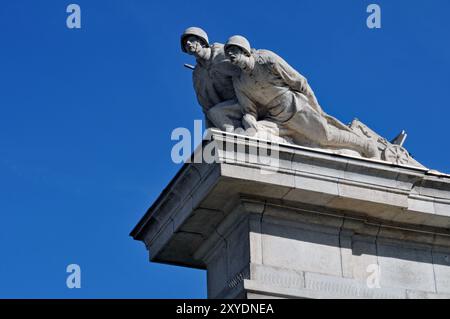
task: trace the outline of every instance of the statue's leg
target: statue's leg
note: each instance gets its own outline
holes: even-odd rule
[[[229,100],[216,105],[207,112],[208,119],[212,122],[214,126],[224,131],[233,132],[236,128],[241,127],[242,113],[241,107],[236,100]]]
[[[303,136],[312,141],[323,147],[327,146],[329,139],[328,124],[324,118],[320,116],[309,107],[304,105],[300,110],[297,111],[291,119],[286,122],[282,125],[291,131]]]
[[[373,158],[379,157],[379,151],[377,150],[376,143],[368,139],[363,138],[351,132],[346,131],[329,124],[324,116],[320,114],[307,104],[303,104],[300,108],[297,108],[297,112],[290,120],[285,123],[285,126],[291,130],[304,136],[322,147],[339,149],[340,148],[348,149],[356,151],[366,157]]]

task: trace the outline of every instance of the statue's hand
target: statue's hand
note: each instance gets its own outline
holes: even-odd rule
[[[252,129],[256,131],[257,131],[258,127],[258,124],[256,119],[254,115],[250,114],[245,114],[242,119],[242,124],[244,128],[244,129],[249,130],[247,129]]]

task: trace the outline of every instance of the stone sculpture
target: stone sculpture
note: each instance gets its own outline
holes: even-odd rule
[[[250,136],[304,146],[333,150],[337,152],[388,161],[399,164],[424,167],[412,158],[403,147],[404,137],[391,143],[371,130],[361,122],[355,120],[352,125],[348,126],[324,112],[306,78],[294,69],[284,60],[272,51],[252,49],[248,40],[241,36],[231,36],[225,45],[216,43],[210,46],[206,32],[199,28],[192,27],[186,30],[181,37],[182,50],[187,53],[196,57],[197,61],[193,76],[194,87],[200,104],[207,118],[207,127],[215,127],[228,132],[242,132]]]
[[[346,148],[356,151],[366,157],[375,158],[379,157],[377,146],[372,139],[359,136],[337,120],[324,113],[306,79],[295,70],[279,56],[269,50],[251,50],[248,40],[241,36],[233,36],[228,41],[225,47],[226,54],[230,59],[231,63],[240,67],[242,71],[239,76],[233,77],[233,83],[239,103],[243,111],[243,118],[242,123],[245,129],[251,128],[258,130],[257,120],[265,120],[273,122],[279,125],[281,135],[287,135],[295,142],[299,141],[297,137],[305,138],[320,147],[329,148]]]
[[[194,27],[190,27],[184,31],[181,37],[181,47],[182,51],[195,57],[197,64],[193,73],[193,82],[198,101],[201,106],[206,117],[206,127],[219,127],[219,125],[208,116],[208,112],[214,107],[221,108],[228,116],[230,124],[226,129],[228,131],[233,131],[240,123],[242,115],[241,109],[237,102],[232,80],[232,76],[238,76],[241,71],[226,59],[223,44],[217,43],[210,45],[206,32],[200,28]]]

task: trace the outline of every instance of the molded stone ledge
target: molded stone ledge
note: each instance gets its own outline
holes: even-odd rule
[[[283,298],[320,299],[406,299],[406,290],[398,289],[370,289],[363,283],[355,280],[349,279],[338,278],[305,272],[305,287],[289,287],[275,286],[269,283],[261,282],[254,280],[244,280],[244,289],[249,293],[257,295],[262,295],[268,297],[274,296]]]
[[[221,132],[212,132],[210,144],[217,149],[217,162],[213,164],[199,163],[185,164],[130,234],[147,245],[152,261],[198,268],[208,268],[208,275],[222,271],[225,277],[212,278],[210,296],[241,296],[244,290],[256,296],[277,279],[286,282],[284,277],[304,273],[304,287],[284,287],[282,283],[273,289],[271,296],[307,297],[332,295],[347,296],[349,290],[369,297],[359,285],[365,280],[367,265],[376,264],[389,269],[382,285],[397,287],[386,295],[403,298],[417,296],[432,298],[450,293],[449,251],[450,247],[450,176],[432,173],[422,169],[340,155],[295,146],[279,145],[279,167],[245,161],[245,153],[252,146],[265,148],[254,140]],[[249,268],[250,281],[240,275],[245,266],[236,260],[256,264],[278,275],[284,267],[287,272],[272,280],[263,280],[251,271],[263,271]],[[336,285],[329,291],[316,291],[314,287],[323,285],[312,274],[319,276],[331,276],[330,285]],[[234,141],[233,150],[222,149],[221,141]],[[412,284],[412,277],[422,275],[424,279]]]

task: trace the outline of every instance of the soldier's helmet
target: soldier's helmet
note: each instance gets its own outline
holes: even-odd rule
[[[209,47],[209,42],[207,34],[203,29],[196,27],[190,27],[184,31],[181,37],[181,47],[182,51],[186,53],[187,52],[185,48],[185,41],[187,37],[191,36],[195,36],[199,38],[204,44],[207,47]]]
[[[227,49],[231,46],[236,46],[240,48],[245,52],[247,56],[250,56],[251,54],[251,47],[249,41],[244,37],[239,35],[235,35],[231,37],[230,37],[225,45],[224,50],[225,48],[225,52],[227,52]]]

